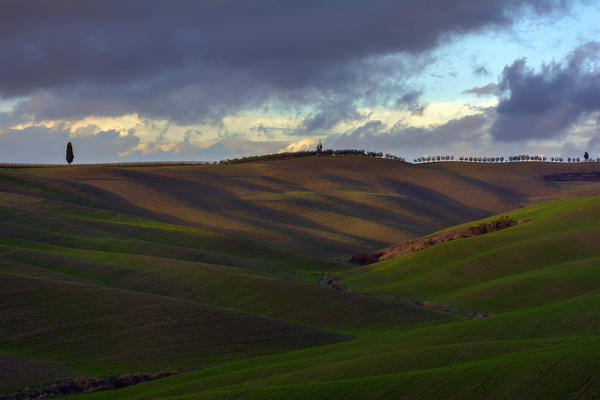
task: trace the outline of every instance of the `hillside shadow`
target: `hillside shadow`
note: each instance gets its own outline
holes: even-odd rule
[[[232,191],[223,188],[229,183],[233,183],[231,179],[218,177],[223,184],[219,186],[215,183],[199,183],[188,180],[161,176],[139,171],[125,170],[119,170],[120,174],[134,180],[138,183],[153,189],[158,188],[188,207],[201,209],[217,215],[235,219],[253,226],[269,231],[283,234],[291,239],[283,242],[288,246],[292,245],[295,249],[315,251],[330,254],[332,250],[336,252],[347,252],[349,248],[348,242],[328,239],[301,231],[306,228],[347,238],[349,242],[368,242],[369,240],[359,236],[347,234],[328,227],[312,220],[264,206],[252,201],[242,200]],[[231,228],[211,226],[210,230],[217,230],[232,235],[240,236],[248,233]],[[273,237],[268,235],[252,232],[252,236],[272,243]],[[385,242],[378,242],[373,245],[381,245]]]
[[[259,179],[263,176],[254,176],[252,175],[240,177],[233,177],[225,175],[212,173],[207,171],[201,171],[202,177],[208,177],[212,181],[224,183],[229,185],[233,184],[238,187],[244,189],[248,191],[258,192],[277,193],[282,193],[281,190],[274,189],[271,187],[262,185],[244,180],[246,178]],[[181,179],[187,181],[185,178]],[[154,176],[159,176],[155,175],[151,174]]]
[[[260,175],[260,178],[266,181],[277,185],[281,187],[280,192],[285,193],[285,192],[296,191],[296,192],[303,191],[311,191],[304,186],[295,183],[276,178],[271,176],[265,175]]]
[[[47,182],[100,205],[99,207],[145,218],[218,232],[243,238],[252,235],[251,239],[295,249],[327,255],[352,253],[358,250],[387,246],[395,240],[387,236],[384,240],[376,237],[375,225],[413,236],[421,236],[449,226],[489,216],[490,212],[470,207],[446,195],[432,189],[378,175],[366,182],[329,173],[314,176],[319,186],[334,187],[333,191],[316,192],[296,183],[264,175],[249,176],[275,185],[271,186],[243,180],[243,176],[230,176],[203,171],[198,175],[175,177],[146,170],[120,168],[112,170],[116,175],[109,179],[136,183],[148,187],[150,196],[152,191],[163,192],[187,208],[201,210],[219,217],[230,218],[248,226],[252,232],[230,226],[222,222],[212,223],[198,219],[191,220],[158,207],[143,207],[135,205],[122,196],[108,190],[80,181],[48,178]],[[347,222],[343,231],[338,229],[334,219],[336,215],[355,218],[374,224],[364,233],[347,231]],[[389,207],[354,200],[344,197],[342,189],[377,196],[383,196]],[[328,223],[333,222],[333,226],[304,216],[303,210],[323,212]],[[274,198],[270,201],[268,194],[284,194],[289,191],[311,193],[318,196],[308,198],[290,193],[283,199]],[[267,194],[267,200],[242,199],[248,194]],[[296,208],[292,211],[277,209],[279,203]],[[336,194],[334,185],[342,188]],[[91,181],[105,178],[90,177]],[[395,207],[404,212],[394,212]]]
[[[197,223],[192,224],[188,221],[176,217],[167,213],[163,213],[134,205],[126,199],[116,193],[85,183],[75,181],[52,178],[46,178],[48,182],[53,182],[61,187],[66,188],[75,189],[76,194],[94,203],[92,207],[149,219],[157,220],[163,222],[199,228],[199,229],[210,230],[210,226]],[[90,203],[81,203],[77,204],[90,207]],[[60,199],[64,202],[69,202],[69,199]]]
[[[379,177],[378,179],[381,184],[395,194],[403,195],[415,199],[419,210],[443,221],[444,224],[452,225],[456,223],[461,223],[470,220],[483,218],[490,215],[490,212],[477,208],[472,207],[442,193],[429,188],[385,177]],[[428,205],[426,208],[424,204]]]
[[[372,186],[372,182],[367,182],[359,180],[338,175],[328,174],[320,174],[319,177],[325,179],[329,182],[338,184],[342,186],[343,190],[347,191],[350,190],[361,191],[365,191],[366,187]]]
[[[526,194],[494,185],[474,177],[465,175],[455,172],[442,169],[435,169],[435,170],[451,176],[468,184],[479,188],[486,192],[494,195],[498,197],[502,200],[514,203],[515,207],[519,207],[528,203],[528,197]]]
[[[297,205],[303,208],[312,209],[359,218],[390,228],[413,234],[423,234],[429,232],[428,228],[422,227],[423,221],[403,215],[398,214],[380,207],[350,200],[337,196],[315,192],[303,186],[272,177],[260,176],[263,180],[268,177],[270,181],[282,186],[280,193],[284,193],[288,191],[303,192],[316,194],[325,201],[292,196],[285,203]],[[333,180],[344,185],[346,189],[360,191],[365,189],[366,183],[362,181],[330,174],[320,174],[314,179],[326,179],[325,183],[330,184]],[[236,188],[240,183],[245,189],[250,187],[240,179],[211,174],[216,179],[222,180],[226,184]],[[368,237],[360,239],[373,242]],[[373,241],[379,243],[384,243],[383,241]]]

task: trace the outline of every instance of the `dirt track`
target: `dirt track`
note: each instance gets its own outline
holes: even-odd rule
[[[326,287],[333,288],[331,289],[346,291],[367,296],[375,296],[400,302],[415,307],[423,308],[440,311],[460,314],[474,318],[483,318],[496,315],[492,313],[482,312],[473,312],[456,309],[448,306],[426,301],[420,302],[411,298],[403,298],[395,296],[390,296],[376,295],[355,290],[347,287],[343,284],[339,282],[336,276],[327,273],[315,274],[321,277],[320,285]]]

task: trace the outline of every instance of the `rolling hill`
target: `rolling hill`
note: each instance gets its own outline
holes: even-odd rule
[[[379,294],[415,297],[466,309],[501,312],[551,303],[587,293],[600,287],[600,250],[597,244],[600,239],[600,203],[596,197],[583,197],[548,202],[508,212],[503,215],[525,222],[494,233],[445,242],[418,252],[384,261],[347,272],[341,272],[342,282],[353,288]]]
[[[600,195],[596,182],[558,182],[547,180],[544,176],[563,172],[587,172],[598,168],[596,163],[557,164],[532,162],[491,164],[449,162],[415,165],[393,160],[362,157],[309,157],[282,161],[228,165],[129,168],[84,166],[67,168],[38,168],[3,172],[36,185],[43,185],[118,211],[159,221],[242,237],[247,237],[302,252],[328,257],[355,253],[357,249],[377,249],[404,239],[417,237],[454,225],[543,201],[575,195]]]
[[[548,180],[547,175],[598,171],[598,164],[508,163],[504,164],[444,163],[413,165],[393,160],[352,157],[311,158],[247,164],[125,168],[93,166],[45,168],[0,169],[0,320],[0,393],[75,376],[87,377],[178,369],[193,371],[114,391],[79,395],[71,398],[141,399],[376,398],[594,398],[600,395],[600,314],[599,248],[600,182]],[[342,262],[353,253],[372,250],[455,226],[475,225],[504,215],[525,222],[493,233],[441,243],[418,252],[361,267]],[[486,319],[414,305],[419,301],[493,314]],[[320,280],[325,272],[349,289],[331,289]]]
[[[117,398],[130,399],[153,398],[168,399],[207,398],[273,399],[278,398],[409,398],[596,398],[600,392],[600,336],[600,291],[596,277],[598,266],[595,256],[600,253],[594,239],[600,230],[597,223],[600,212],[600,197],[588,197],[554,201],[508,212],[511,217],[530,219],[527,223],[484,235],[447,242],[410,255],[389,260],[341,273],[342,281],[350,287],[384,295],[409,293],[420,298],[440,300],[460,298],[461,302],[451,303],[463,307],[485,307],[498,313],[492,317],[447,322],[395,331],[385,328],[380,333],[342,343],[242,361],[128,388],[111,394],[99,393],[80,397],[92,399]],[[422,280],[436,275],[427,269],[426,260],[437,266],[441,277],[437,286]],[[380,281],[378,274],[386,274],[382,280],[395,283],[391,288],[366,284]],[[501,259],[512,246],[516,258]],[[529,246],[522,247],[523,235],[533,238]],[[418,280],[401,278],[416,271]],[[482,286],[489,288],[490,294],[482,297]],[[464,245],[468,248],[469,257],[464,260]],[[470,257],[478,261],[471,265]]]

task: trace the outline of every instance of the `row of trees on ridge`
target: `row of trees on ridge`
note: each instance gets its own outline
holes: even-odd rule
[[[323,149],[322,144],[319,142],[315,150],[291,152],[285,152],[262,155],[236,158],[223,160],[219,161],[218,164],[236,164],[243,163],[281,160],[315,156],[355,156],[392,159],[394,160],[405,161],[404,158],[388,153],[376,152],[357,149],[339,149],[335,150],[331,149]]]
[[[490,157],[482,156],[459,156],[457,161],[470,162],[477,162],[496,163],[505,161],[505,157],[503,156]],[[548,157],[533,155],[524,154],[520,155],[509,156],[506,161],[510,162],[533,161],[548,161]],[[425,156],[414,159],[414,163],[423,163],[447,161],[454,161],[456,156],[450,155],[445,155],[443,156]],[[554,162],[583,162],[579,157],[567,157],[566,159],[562,157],[550,157],[549,161]],[[583,161],[591,161],[600,162],[600,157],[595,158],[597,159],[590,158],[588,153],[586,152],[583,157]]]

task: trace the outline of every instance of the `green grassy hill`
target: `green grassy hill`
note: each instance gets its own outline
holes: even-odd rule
[[[504,214],[516,220],[526,221],[515,226],[494,233],[442,243],[425,250],[338,274],[348,286],[372,293],[411,297],[471,310],[494,312],[502,312],[551,303],[592,292],[600,288],[600,226],[600,202],[597,197],[585,197],[548,202],[508,212]]]
[[[550,182],[544,174],[593,171],[595,164],[528,163],[495,165],[448,163],[415,166],[391,160],[344,157],[304,159],[239,165],[138,168],[82,168],[0,169],[0,393],[65,378],[194,368],[198,370],[118,390],[66,397],[86,399],[292,399],[583,398],[600,397],[600,249],[600,198],[580,195],[600,195],[599,182]],[[476,225],[479,218],[496,218],[499,213],[523,222],[500,231],[438,244],[422,251],[362,267],[345,264],[339,258],[463,223]],[[493,313],[492,317],[480,318],[409,305],[397,298],[427,301],[463,310]],[[336,276],[349,290],[339,290],[319,285],[321,272]]]
[[[502,304],[497,315],[487,318],[463,320],[400,330],[382,329],[380,333],[337,344],[237,362],[113,392],[81,396],[82,399],[205,398],[273,399],[280,398],[375,398],[486,398],[596,398],[600,392],[600,335],[600,289],[588,270],[594,266],[585,262],[591,258],[581,252],[587,247],[591,253],[598,251],[591,241],[576,242],[573,248],[568,247],[571,235],[586,232],[590,235],[600,229],[594,224],[600,212],[600,197],[560,200],[510,212],[510,216],[532,218],[528,222],[497,232],[437,245],[421,252],[346,272],[344,282],[350,286],[361,281],[375,281],[374,275],[379,269],[394,283],[389,271],[411,265],[418,270],[420,264],[400,259],[419,257],[438,260],[440,271],[454,267],[461,252],[448,250],[448,246],[469,246],[474,257],[491,257],[489,253],[522,243],[521,229],[526,229],[524,234],[538,228],[538,236],[561,237],[567,246],[553,252],[544,249],[520,255],[509,263],[478,263],[478,280],[510,271],[514,283],[522,275],[531,275],[537,261],[541,270],[549,270],[553,262],[558,273],[544,279],[523,279],[524,290],[515,290],[504,299],[481,301],[478,291],[463,291],[462,307]],[[413,294],[425,299],[432,293],[430,286],[420,283],[411,287]],[[585,283],[567,279],[578,272],[592,281]],[[440,287],[464,286],[464,282],[458,279]],[[488,279],[501,287],[504,279]],[[390,293],[373,285],[372,292]],[[443,283],[453,274],[445,273]],[[399,288],[403,283],[397,273]]]

